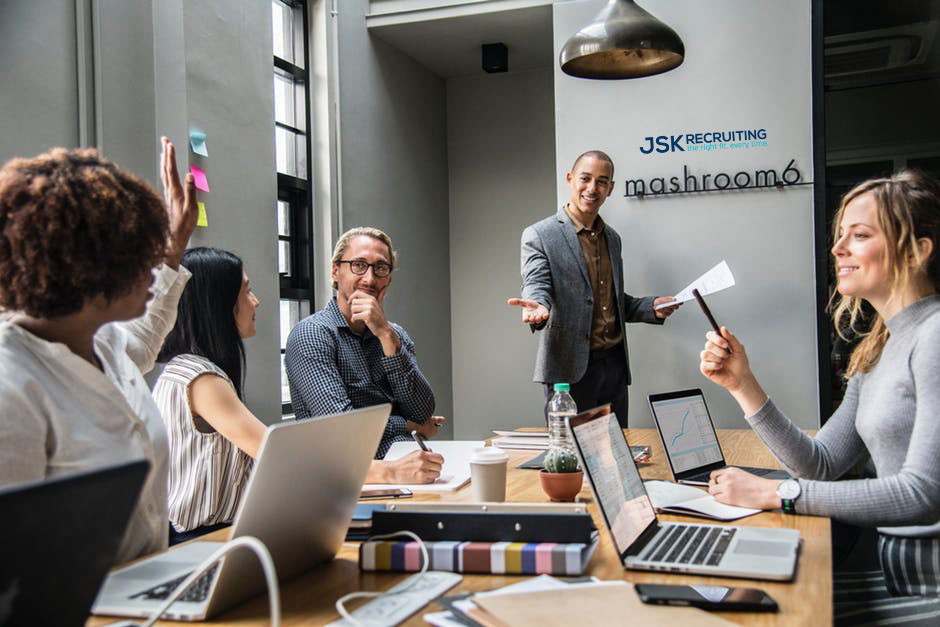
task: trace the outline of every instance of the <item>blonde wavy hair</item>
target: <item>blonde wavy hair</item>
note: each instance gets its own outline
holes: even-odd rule
[[[379,240],[387,246],[390,256],[389,262],[393,271],[397,261],[397,253],[393,247],[391,238],[384,232],[379,229],[372,227],[355,227],[348,230],[340,236],[335,246],[331,262],[333,266],[338,263],[354,238],[360,236],[367,236]],[[337,284],[334,280],[331,287],[337,288]]]
[[[891,283],[890,299],[898,298],[901,292],[914,278],[917,272],[925,270],[936,291],[940,286],[940,258],[937,248],[940,243],[940,184],[927,174],[916,170],[903,170],[890,177],[873,179],[861,183],[845,194],[833,222],[833,243],[838,242],[840,225],[846,208],[852,201],[865,194],[872,194],[876,204],[878,225],[884,234],[886,243],[884,266]],[[843,296],[833,291],[830,301],[830,307],[837,332],[842,339],[848,339],[844,333],[849,328],[856,336],[863,338],[853,351],[845,375],[847,379],[858,373],[869,372],[878,362],[890,334],[881,316],[876,312],[870,329],[865,333],[854,328],[861,315],[862,299],[850,296]],[[934,243],[928,258],[922,258],[916,241],[926,237]]]

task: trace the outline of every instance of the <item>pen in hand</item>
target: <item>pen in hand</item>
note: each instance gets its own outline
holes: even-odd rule
[[[693,289],[692,294],[710,323],[714,331],[718,336],[723,338],[720,328],[700,293],[697,289]],[[728,348],[729,353],[733,352],[730,347],[730,342]]]
[[[421,449],[426,452],[432,452],[425,443],[424,439],[415,429],[411,433],[412,436]]]

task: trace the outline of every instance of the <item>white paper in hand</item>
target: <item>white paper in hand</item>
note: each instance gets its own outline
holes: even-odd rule
[[[669,302],[658,305],[655,309],[660,309],[676,305],[678,303],[689,301],[693,299],[692,290],[697,289],[702,296],[717,292],[735,285],[735,280],[726,261],[723,260],[714,267],[694,281],[676,295],[675,296],[677,302]]]

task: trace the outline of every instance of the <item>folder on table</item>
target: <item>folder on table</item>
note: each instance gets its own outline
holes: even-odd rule
[[[527,543],[439,541],[425,542],[429,559],[429,569],[466,573],[531,575],[544,574],[573,576],[583,574],[597,545],[596,533],[591,543]],[[364,571],[389,571],[412,572],[421,570],[423,560],[418,542],[375,541],[369,540],[360,544],[359,557],[360,569]]]

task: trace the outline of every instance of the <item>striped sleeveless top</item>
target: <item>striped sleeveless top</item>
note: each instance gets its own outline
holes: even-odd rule
[[[186,532],[204,526],[233,521],[253,464],[252,458],[226,439],[203,420],[194,421],[189,402],[189,386],[200,376],[207,374],[221,377],[231,384],[230,380],[223,370],[206,358],[190,354],[176,356],[166,364],[153,389],[153,395],[165,423],[169,445],[168,512],[170,521],[177,532]]]

